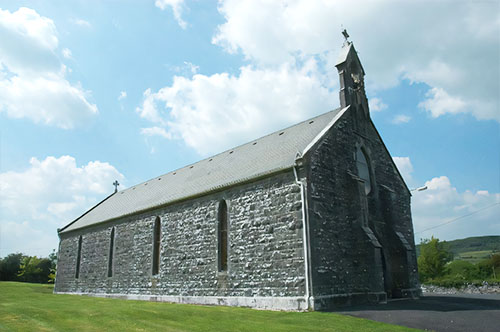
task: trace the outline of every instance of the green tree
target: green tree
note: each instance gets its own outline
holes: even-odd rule
[[[48,281],[50,283],[54,283],[55,281],[57,265],[57,254],[55,251],[55,249],[54,248],[51,254],[49,254],[49,259],[51,263],[50,273],[49,273],[47,282]]]
[[[57,258],[58,260],[57,253],[56,254],[55,249],[53,249],[51,253],[50,253],[48,257],[51,262],[52,266],[55,268],[57,264]]]
[[[420,255],[418,258],[418,263],[419,273],[421,281],[424,281],[442,276],[445,271],[445,266],[446,262],[450,260],[451,256],[449,252],[444,248],[443,242],[440,242],[439,239],[433,237],[430,239],[425,239],[421,241],[420,248]]]
[[[39,258],[35,256],[25,256],[22,261],[20,266],[20,270],[18,275],[22,281],[28,282],[43,283],[47,283],[49,279],[49,276],[52,264],[49,258]]]
[[[20,280],[18,275],[20,268],[21,262],[24,257],[22,253],[13,253],[0,260],[0,281],[16,281]]]

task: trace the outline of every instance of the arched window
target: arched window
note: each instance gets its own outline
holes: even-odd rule
[[[227,271],[228,251],[228,220],[227,205],[224,199],[219,203],[218,216],[218,260],[219,272]]]
[[[358,172],[358,176],[364,181],[365,187],[365,194],[369,194],[371,190],[370,170],[369,167],[367,159],[365,153],[362,149],[358,147],[357,149],[356,156],[356,164]]]
[[[115,232],[115,228],[113,227],[111,232],[110,239],[109,255],[108,264],[108,277],[112,277],[113,275],[113,264],[114,248]]]
[[[156,276],[159,272],[160,260],[160,256],[161,234],[161,222],[160,217],[156,217],[154,224],[153,245],[153,255],[152,274]]]
[[[75,273],[75,278],[79,278],[80,269],[81,259],[82,240],[82,237],[80,234],[78,242],[77,257]]]

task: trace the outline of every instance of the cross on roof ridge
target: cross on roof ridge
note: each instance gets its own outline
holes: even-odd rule
[[[113,183],[113,184],[115,187],[115,192],[114,190],[115,194],[117,191],[117,187],[120,185],[118,181],[116,179]]]

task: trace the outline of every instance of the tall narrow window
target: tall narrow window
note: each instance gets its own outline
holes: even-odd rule
[[[80,269],[81,257],[82,241],[82,237],[80,234],[78,242],[77,257],[75,273],[75,278],[79,278]]]
[[[108,277],[112,277],[113,275],[113,264],[114,248],[115,232],[115,228],[113,227],[111,232],[110,239],[109,255],[108,264]]]
[[[160,260],[160,256],[161,234],[161,221],[159,217],[156,217],[156,219],[154,225],[153,246],[153,259],[152,274],[156,276],[159,272]]]
[[[218,254],[219,272],[227,271],[228,251],[228,222],[227,205],[224,199],[219,203],[218,218]]]
[[[364,180],[365,188],[365,194],[369,194],[371,190],[370,172],[369,167],[365,153],[362,149],[358,147],[357,149],[356,156],[356,164],[358,172],[358,176],[363,180]]]

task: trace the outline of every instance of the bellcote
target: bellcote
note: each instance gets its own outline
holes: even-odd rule
[[[370,115],[369,114],[368,101],[366,97],[364,82],[364,77],[365,73],[353,44],[353,43],[346,39],[338,58],[336,65],[339,74],[340,84],[340,104],[341,108],[349,106],[354,109],[356,109],[358,114],[368,119]]]

